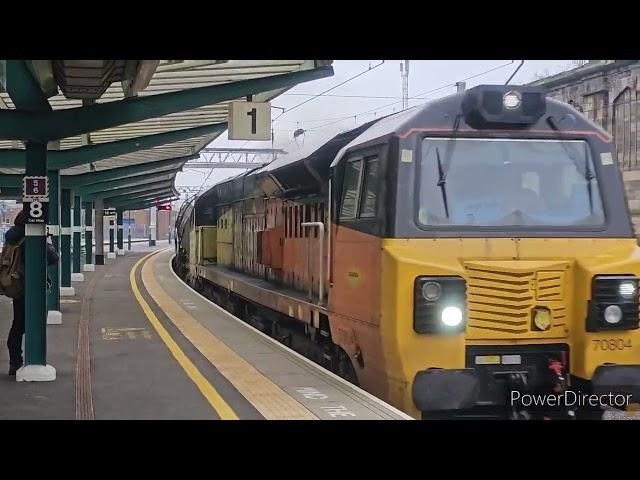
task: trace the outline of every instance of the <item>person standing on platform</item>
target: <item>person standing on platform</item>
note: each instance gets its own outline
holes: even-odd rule
[[[13,306],[14,316],[7,342],[10,360],[9,375],[15,375],[17,370],[23,365],[23,357],[22,344],[25,331],[25,300],[24,296],[25,290],[25,253],[24,248],[25,228],[27,217],[27,213],[23,210],[15,217],[14,226],[5,233],[5,243],[0,260],[0,292],[13,299]],[[47,240],[47,263],[50,267],[59,261],[59,256],[48,235]],[[50,288],[51,281],[47,274],[47,288]]]

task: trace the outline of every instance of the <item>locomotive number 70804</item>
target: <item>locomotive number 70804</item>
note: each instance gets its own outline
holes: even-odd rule
[[[612,339],[592,340],[593,344],[593,350],[603,350],[607,351],[618,350],[624,350],[632,347],[631,339],[625,339],[620,338],[616,339]]]

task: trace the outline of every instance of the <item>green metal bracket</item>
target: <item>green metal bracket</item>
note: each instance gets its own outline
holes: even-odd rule
[[[180,91],[141,97],[135,97],[113,102],[102,103],[76,108],[63,109],[50,112],[37,112],[8,110],[4,109],[0,110],[0,139],[13,140],[31,140],[48,141],[66,138],[86,133],[193,109],[280,88],[291,86],[333,75],[333,69],[329,67],[321,67],[316,69],[295,72],[210,86],[187,89]]]
[[[171,202],[179,200],[179,197],[173,196],[156,200],[148,201],[141,202],[136,204],[136,203],[125,205],[122,206],[123,210],[137,210],[149,208],[153,206],[157,206],[157,205]]]
[[[22,149],[2,149],[0,152],[0,167],[5,168],[25,168],[25,151]]]
[[[176,176],[176,171],[166,171],[118,179],[106,182],[97,183],[88,185],[74,189],[74,192],[83,196],[98,196],[103,192],[108,193],[113,190],[130,187],[134,187],[144,185],[155,182],[172,180]]]
[[[38,82],[34,77],[25,60],[5,60],[6,78],[4,82],[4,89],[8,93],[17,109],[32,111],[27,113],[52,113],[52,109],[47,99]],[[18,111],[12,110],[13,114]]]
[[[199,155],[187,155],[189,156],[176,157],[164,160],[143,163],[122,167],[76,175],[63,176],[62,181],[63,188],[68,188],[75,189],[86,185],[125,178],[157,172],[176,171],[180,169],[183,164],[192,159],[199,158]]]
[[[49,153],[49,164],[51,168],[64,169],[143,150],[213,133],[221,133],[227,129],[227,122],[214,124],[137,137],[119,141],[97,144],[60,151],[53,151]]]
[[[52,150],[48,152],[48,164],[51,169],[61,170],[118,156],[201,136],[223,132],[227,127],[227,122],[177,130],[112,142],[96,144],[63,150]],[[23,168],[25,164],[25,157],[24,150],[18,149],[5,149],[0,151],[0,167],[9,168]]]
[[[141,193],[132,195],[127,195],[117,196],[105,199],[105,205],[112,207],[120,207],[129,203],[141,201],[149,199],[159,198],[166,194],[173,193],[173,187],[171,186],[158,188]]]
[[[0,197],[5,198],[22,198],[23,193],[22,191],[22,187],[17,186],[13,186],[11,187],[0,187]]]
[[[145,192],[161,187],[165,188],[170,187],[173,183],[173,179],[160,181],[122,188],[111,189],[93,193],[82,197],[94,202],[97,198],[103,198],[107,202],[111,198],[129,195],[136,193]]]
[[[0,174],[0,188],[5,187],[22,187],[22,183],[23,175],[7,174]]]

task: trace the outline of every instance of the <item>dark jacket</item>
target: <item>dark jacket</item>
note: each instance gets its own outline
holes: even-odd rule
[[[15,245],[19,243],[25,236],[25,230],[24,225],[15,225],[8,230],[5,235],[5,240],[8,244]],[[59,260],[59,255],[54,246],[48,243],[47,244],[47,266],[55,265]],[[23,272],[24,271],[25,253],[25,245],[23,242],[21,246]],[[48,285],[52,282],[47,274],[47,283]]]

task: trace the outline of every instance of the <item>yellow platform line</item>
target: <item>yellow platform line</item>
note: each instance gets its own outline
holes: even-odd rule
[[[158,305],[182,333],[216,368],[266,419],[273,420],[283,419],[298,420],[307,420],[318,419],[315,415],[260,372],[219,339],[170,297],[158,283],[153,270],[158,256],[150,258],[142,267],[142,280],[147,291]]]
[[[133,267],[130,272],[130,279],[131,287],[135,297],[149,321],[174,357],[189,377],[195,384],[205,398],[213,408],[222,420],[238,420],[238,416],[217,391],[208,381],[180,348],[160,322],[141,294],[135,279],[135,273],[139,265],[157,252],[153,252],[139,260]]]

